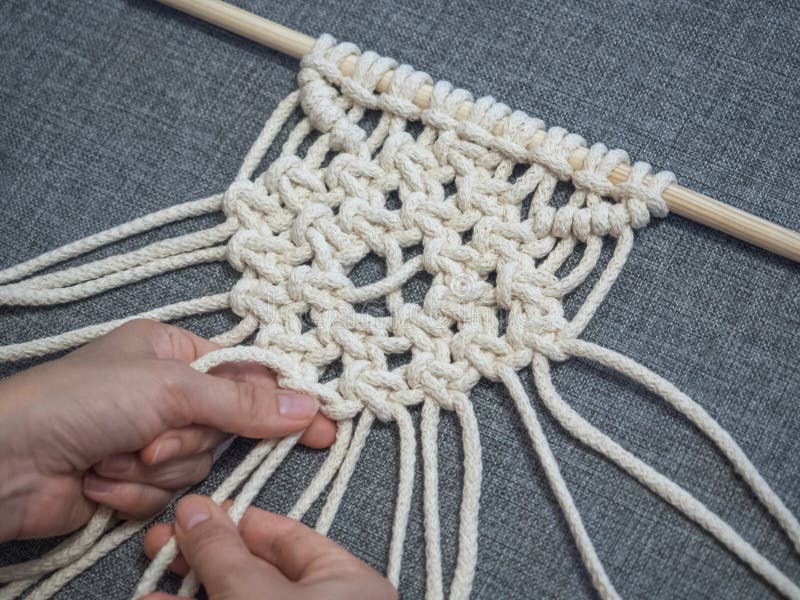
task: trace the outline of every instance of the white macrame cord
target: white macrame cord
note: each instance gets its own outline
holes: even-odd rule
[[[629,159],[625,152],[594,144],[582,169],[574,169],[566,158],[584,139],[552,127],[533,151],[526,146],[545,124],[489,98],[478,99],[468,119],[457,121],[455,113],[472,95],[394,61],[323,35],[301,63],[298,89],[277,105],[226,193],[168,208],[60,248],[0,272],[0,305],[38,306],[69,302],[198,263],[226,260],[242,275],[231,291],[157,308],[135,316],[165,320],[229,309],[242,319],[234,328],[213,338],[225,347],[200,358],[193,366],[202,372],[229,361],[255,361],[275,371],[281,386],[316,395],[323,413],[339,424],[335,445],[289,515],[299,520],[328,489],[315,529],[327,534],[376,420],[398,425],[400,445],[399,479],[386,576],[397,586],[411,504],[417,448],[410,408],[421,405],[421,446],[427,598],[444,598],[438,498],[438,430],[441,411],[453,411],[461,427],[464,462],[456,566],[448,587],[450,599],[469,597],[478,558],[478,519],[482,464],[478,425],[469,394],[482,376],[506,385],[594,586],[602,599],[619,597],[591,541],[518,371],[530,367],[543,405],[570,434],[617,465],[701,527],[787,598],[800,599],[800,589],[731,527],[686,490],[645,463],[577,414],[555,390],[549,364],[575,357],[595,362],[637,381],[684,415],[717,446],[800,552],[800,524],[731,437],[705,410],[662,378],[627,357],[579,338],[626,262],[637,229],[668,212],[660,194],[674,179],[670,172],[651,173],[647,163],[634,163],[629,181],[613,185],[608,173]],[[148,523],[116,523],[109,509],[101,508],[85,528],[40,559],[0,568],[0,598],[48,598]],[[234,497],[229,516],[237,522],[299,439],[297,435],[258,444],[211,496],[217,503]],[[175,221],[222,210],[227,220],[209,229],[161,241],[131,252],[42,275],[37,272],[111,243]],[[0,361],[38,357],[85,343],[120,325],[124,319],[0,348]],[[135,599],[154,591],[178,551],[173,538],[149,565],[134,592]],[[596,272],[604,244],[613,243],[614,252],[572,320],[565,318],[563,300]],[[385,277],[357,288],[347,274],[370,253],[386,260]],[[402,286],[422,271],[431,275],[431,285],[422,305],[404,301]],[[271,144],[298,111],[303,118],[289,132],[279,157],[253,179]],[[421,109],[411,101],[421,85],[434,85],[429,109]],[[386,317],[356,311],[353,305],[385,300]],[[570,182],[573,190],[564,206],[552,205],[558,182]],[[193,598],[199,585],[191,572],[184,580],[179,594]],[[343,76],[337,65],[348,56],[357,59],[353,76]],[[323,383],[321,374],[333,363],[341,362],[341,376]],[[376,93],[377,81],[394,69],[389,91]],[[390,369],[387,356],[409,354],[409,363]],[[564,266],[573,253],[581,256],[570,270]],[[422,126],[416,137],[408,131],[411,121]]]

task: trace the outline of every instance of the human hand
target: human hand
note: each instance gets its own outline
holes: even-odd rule
[[[329,539],[293,519],[254,508],[248,509],[237,528],[223,508],[203,496],[187,496],[178,503],[176,510],[176,524],[159,524],[149,530],[144,540],[145,551],[152,559],[174,533],[181,553],[170,568],[177,573],[185,576],[191,566],[211,600],[264,599],[283,599],[294,600],[323,598],[330,600],[358,598],[366,600],[397,599],[397,593],[394,587],[376,571]],[[163,593],[153,593],[144,600],[176,600],[176,596]]]
[[[57,535],[72,531],[88,521],[99,502],[116,510],[123,518],[144,518],[159,512],[170,500],[174,491],[202,480],[211,469],[213,448],[233,433],[253,438],[277,438],[306,429],[299,442],[318,448],[329,446],[335,439],[335,425],[317,412],[316,399],[278,388],[274,376],[259,364],[223,364],[205,375],[189,367],[190,362],[220,346],[184,330],[152,321],[135,320],[65,356],[17,374],[0,383],[0,533],[0,541]]]

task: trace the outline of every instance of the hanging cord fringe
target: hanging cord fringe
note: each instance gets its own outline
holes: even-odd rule
[[[128,521],[109,532],[79,558],[56,571],[43,581],[25,597],[29,600],[48,600],[76,577],[95,564],[114,549],[146,527],[151,521]],[[26,589],[35,583],[35,580],[31,579],[26,581],[16,582],[0,590],[0,599],[4,600],[15,598]],[[20,587],[11,589],[19,583]],[[8,590],[9,596],[5,595]]]
[[[439,482],[438,471],[438,431],[440,408],[435,402],[425,402],[422,407],[421,424],[421,439],[423,466],[423,509],[426,565],[426,599],[431,600],[438,600],[443,598],[443,591],[441,561],[440,527],[438,493]]]
[[[259,491],[295,445],[301,434],[296,434],[281,441],[277,445],[273,442],[263,442],[250,453],[244,462],[252,463],[262,458],[264,447],[274,448],[260,466],[251,476],[229,510],[229,514],[234,522],[238,523]],[[333,478],[346,456],[352,433],[352,421],[344,421],[337,424],[337,435],[336,440],[323,464],[289,514],[293,518],[300,519]],[[172,537],[148,567],[137,588],[133,598],[138,598],[155,590],[157,584],[177,554],[177,545]],[[222,503],[239,485],[244,478],[244,468],[241,473],[234,473],[211,496],[215,502]],[[199,582],[191,571],[183,580],[179,592],[180,596],[193,597],[199,589]]]
[[[357,464],[375,419],[374,415],[369,411],[361,411],[351,442],[327,497],[315,526],[315,530],[323,535],[327,534],[337,513],[348,484]]]
[[[587,359],[612,369],[638,383],[667,402],[690,421],[714,443],[750,488],[761,503],[776,520],[794,546],[795,551],[800,555],[800,523],[765,480],[730,434],[698,404],[668,381],[637,362],[617,352],[590,342],[575,339],[561,342],[562,349],[572,356]]]
[[[18,286],[0,288],[0,305],[31,306],[50,305],[71,302],[93,296],[109,290],[140,281],[168,272],[199,264],[224,260],[226,255],[226,246],[215,246],[181,254],[153,260],[147,263],[64,288],[43,289]]]
[[[153,519],[141,521],[128,521],[113,529],[88,549],[81,541],[83,530],[58,546],[53,552],[61,555],[70,554],[77,557],[74,561],[66,564],[43,581],[28,595],[28,599],[43,600],[50,598],[72,580],[103,557],[151,523]],[[18,580],[0,589],[0,600],[10,600],[19,596],[27,589],[36,583],[38,575],[27,579]],[[216,448],[213,454],[214,464],[227,449],[235,438],[231,437]],[[105,514],[111,510],[101,506],[91,521],[103,519]],[[190,489],[185,487],[173,496],[173,501],[185,494]],[[12,565],[13,568],[21,565]]]
[[[162,226],[171,223],[206,214],[219,211],[222,205],[222,194],[217,194],[209,197],[184,203],[157,211],[123,224],[65,245],[19,264],[0,271],[0,283],[8,283],[21,279],[55,264],[80,256],[101,247]]]
[[[58,569],[75,560],[87,551],[107,529],[112,520],[113,510],[102,505],[95,513],[87,524],[79,531],[60,544],[52,551],[41,558],[0,568],[0,583],[6,583],[21,578],[35,578]]]
[[[277,440],[264,440],[256,445],[245,458],[223,482],[212,495],[212,500],[219,504],[223,503],[235,489],[239,487],[258,466],[263,463],[277,444]],[[161,549],[145,570],[134,593],[135,598],[147,594],[154,590],[157,582],[177,555],[177,545],[173,536]],[[144,591],[149,587],[149,591]]]
[[[400,438],[399,457],[400,462],[394,521],[392,532],[387,570],[387,577],[394,586],[398,588],[403,549],[407,527],[413,489],[416,449],[415,435],[412,421],[407,409],[399,406],[394,412],[393,416],[398,426]]]
[[[228,218],[224,223],[205,230],[153,243],[143,248],[49,274],[23,279],[41,270],[135,235],[178,221],[219,211],[223,208],[224,193],[169,207],[63,246],[0,272],[0,291],[0,305],[45,305],[74,301],[167,272],[204,262],[225,260],[227,247],[216,245],[228,240],[237,228],[237,220]],[[157,320],[170,320],[229,308],[229,292],[177,303],[127,318],[90,326],[58,335],[22,343],[0,346],[0,361],[12,361],[35,357],[67,349],[87,342],[134,318],[149,318]],[[266,123],[244,160],[237,179],[243,179],[252,175],[277,134],[297,107],[299,94],[296,90],[281,102]],[[237,338],[242,330],[250,328],[242,339],[255,329],[250,318],[242,326],[220,338],[222,343]]]
[[[249,479],[235,499],[228,511],[231,520],[238,525],[247,509],[253,501],[255,497],[275,471],[282,463],[296,444],[303,432],[299,432],[281,440],[260,466],[252,474]],[[193,569],[183,579],[178,595],[193,598],[199,589],[199,583]],[[159,578],[167,571],[174,557],[161,566]],[[211,498],[218,503],[222,502],[222,494],[215,492]],[[143,577],[139,585],[142,589],[149,585]],[[151,591],[155,589],[157,578],[153,583]],[[140,597],[137,586],[137,592],[134,596],[135,599]]]
[[[551,380],[548,359],[537,353],[533,358],[532,367],[538,393],[546,407],[567,432],[583,443],[604,456],[711,534],[724,546],[787,598],[800,599],[800,589],[769,561],[764,557],[724,521],[683,488],[639,459],[601,432],[573,410],[561,397],[555,389]]]
[[[572,496],[567,487],[532,404],[518,376],[509,366],[500,370],[498,374],[510,393],[531,439],[532,444],[552,490],[561,509],[577,547],[582,560],[596,590],[603,600],[618,599],[619,596],[605,571],[586,530],[579,512]]]
[[[449,597],[454,600],[465,600],[470,596],[477,562],[478,548],[478,517],[482,477],[482,460],[478,424],[472,405],[465,395],[455,403],[455,410],[458,417],[462,433],[463,461],[463,481],[459,528],[458,551]]]
[[[48,289],[65,288],[80,283],[91,281],[110,274],[147,264],[156,259],[161,259],[214,246],[227,240],[235,230],[235,224],[229,220],[212,228],[156,242],[144,247],[122,254],[112,256],[77,266],[47,274],[34,276],[17,283],[11,283],[1,287],[0,290],[23,289]]]
[[[337,422],[337,434],[335,442],[329,451],[328,455],[312,481],[305,490],[292,509],[287,515],[293,519],[301,520],[306,513],[333,479],[338,471],[347,452],[352,436],[353,429],[352,420],[346,420]]]
[[[230,293],[221,293],[181,302],[165,306],[130,317],[88,326],[61,334],[21,343],[0,346],[0,361],[15,361],[37,357],[72,348],[90,341],[107,333],[128,321],[139,318],[146,318],[161,321],[168,321],[192,315],[196,315],[219,311],[228,308],[230,304]]]

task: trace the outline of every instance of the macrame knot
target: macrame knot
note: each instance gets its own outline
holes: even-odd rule
[[[423,352],[433,352],[435,346],[438,342],[448,340],[452,335],[449,326],[450,320],[444,317],[429,305],[425,311],[421,306],[414,304],[403,304],[396,310],[391,322],[391,327],[395,334],[409,340],[412,346]],[[431,305],[432,299],[429,303],[426,299],[426,304]]]
[[[361,182],[361,178],[379,178],[383,171],[373,163],[364,161],[352,154],[341,153],[335,156],[331,161],[325,175],[325,184],[327,189],[343,191],[348,196],[368,197],[369,182]]]
[[[460,107],[467,102],[472,102],[473,96],[466,90],[455,88],[448,81],[438,81],[433,86],[431,96],[430,107],[420,112],[420,119],[422,123],[443,130],[449,130],[456,129],[459,124],[456,115]]]
[[[454,335],[451,344],[451,350],[453,358],[456,362],[464,361],[471,366],[482,376],[494,381],[498,381],[502,370],[510,367],[515,370],[525,367],[530,363],[530,349],[513,350],[506,340],[483,331],[478,326],[467,326]]]
[[[397,373],[390,372],[385,370],[385,365],[377,365],[367,360],[357,360],[350,363],[347,370],[339,380],[339,392],[343,397],[356,399],[362,406],[374,414],[380,421],[387,422],[394,420],[395,408],[390,398],[391,392],[407,389],[407,385],[403,378]]]
[[[505,104],[497,101],[491,96],[487,96],[479,99],[473,104],[468,119],[464,122],[475,124],[484,131],[487,135],[491,136],[490,132],[500,125],[512,112],[510,108]],[[490,137],[483,139],[490,140]]]
[[[632,167],[628,180],[616,186],[612,194],[617,200],[626,204],[631,214],[631,223],[634,228],[639,228],[648,224],[651,214],[658,217],[664,217],[669,212],[663,197],[663,193],[667,186],[675,181],[675,176],[671,172],[662,171],[654,175],[650,175],[650,165],[645,162],[636,162]]]
[[[223,210],[227,217],[238,217],[241,204],[246,201],[247,196],[258,194],[255,183],[248,179],[237,179],[231,183],[225,192],[223,198]]]
[[[313,295],[312,287],[316,282],[310,266],[306,265],[301,265],[292,270],[286,281],[286,291],[290,299],[297,302],[304,302],[309,297]],[[317,306],[317,308],[329,308],[327,307]]]
[[[526,162],[529,153],[526,146],[535,131],[543,125],[541,121],[530,118],[518,111],[513,112],[505,104],[496,102],[491,96],[480,99],[474,104],[468,120],[461,121],[456,128],[457,135],[472,143],[474,147],[491,149],[491,153],[481,152],[479,155],[473,152],[472,157],[479,159],[480,166],[487,170],[495,169],[504,157],[520,163]]]
[[[509,344],[518,351],[525,348],[544,354],[554,360],[563,360],[563,355],[556,341],[568,325],[561,300],[559,288],[559,279],[552,274],[528,265],[522,266],[514,262],[502,262],[498,265],[496,286],[497,290],[497,304],[508,311],[507,333],[506,337]]]
[[[285,155],[279,157],[270,164],[261,176],[265,189],[272,194],[279,194],[283,183],[290,178],[294,170],[303,170],[303,161],[298,157],[294,155]]]
[[[316,129],[324,133],[329,133],[336,123],[341,119],[347,119],[345,111],[336,100],[340,98],[337,90],[322,79],[313,79],[304,86],[301,98],[301,106]]]
[[[331,143],[331,148],[336,151],[348,152],[352,154],[357,154],[361,143],[366,139],[366,133],[362,128],[351,121],[345,115],[337,120],[330,129]]]
[[[433,210],[424,210],[417,210],[416,222],[421,231],[425,232],[431,239],[423,248],[422,258],[425,269],[433,273],[453,274],[457,275],[463,273],[463,268],[451,258],[456,252],[460,244],[461,237],[454,231],[444,226]],[[445,286],[431,286],[439,288],[450,289]]]
[[[255,234],[249,230],[245,229],[238,229],[231,237],[228,242],[226,250],[226,258],[233,268],[240,272],[244,272],[247,267],[247,263],[245,259],[245,254],[247,251],[250,243]]]
[[[457,132],[465,138],[488,147],[499,155],[519,163],[527,162],[530,152],[527,148],[536,133],[544,128],[544,122],[539,119],[534,119],[519,111],[504,111],[500,114],[501,118],[497,120],[489,127],[491,120],[482,126],[477,127],[469,122],[464,122],[458,126]],[[495,133],[499,128],[500,134]]]
[[[571,356],[562,349],[556,336],[551,334],[545,335],[531,332],[530,330],[526,329],[525,343],[534,352],[542,355],[551,361],[556,362],[564,362]]]
[[[388,172],[395,171],[400,171],[401,167],[405,172],[401,171],[401,177],[407,182],[411,181],[413,184],[415,179],[412,172],[409,170],[410,162],[416,159],[420,159],[430,165],[431,161],[435,163],[435,159],[431,154],[429,158],[420,152],[412,136],[407,131],[401,131],[389,135],[384,142],[383,151],[378,158],[378,163],[383,170]]]
[[[372,51],[368,51],[358,56],[353,74],[342,80],[341,90],[344,95],[363,107],[378,108],[374,92],[378,83],[386,73],[397,66],[397,62],[392,59],[383,57]]]
[[[574,170],[568,159],[569,155],[574,148],[585,146],[585,141],[581,136],[569,133],[561,127],[550,127],[543,141],[531,150],[528,155],[530,161],[543,165],[561,181],[567,181],[571,179]]]
[[[474,272],[465,269],[460,272],[445,275],[443,290],[447,290],[442,297],[442,301],[447,303],[454,307],[464,307],[468,312],[474,303],[491,304],[494,298],[494,291],[491,285]]]
[[[551,360],[560,362],[566,360],[567,355],[562,349],[559,344],[561,333],[568,323],[561,315],[553,314],[535,315],[524,318],[520,321],[519,337],[525,346],[536,353],[542,354]]]
[[[556,290],[559,282],[558,278],[551,273],[536,268],[531,261],[520,258],[520,262],[502,260],[498,262],[495,288],[496,292],[495,300],[500,308],[511,310],[517,300],[521,300],[527,304],[546,302],[545,308],[549,311],[553,305],[549,302],[558,296]],[[563,309],[560,314],[563,316]]]
[[[629,160],[626,152],[622,150],[608,150],[604,144],[598,143],[591,146],[586,159],[584,168],[573,173],[572,181],[576,189],[584,190],[595,195],[608,197],[614,192],[615,186],[608,178],[609,174],[620,164],[628,164]]]
[[[302,57],[300,63],[301,68],[298,77],[298,83],[302,88],[311,81],[322,78],[341,86],[345,78],[339,68],[340,62],[350,56],[358,56],[362,53],[355,44],[345,42],[340,44],[330,34],[323,34],[317,39],[311,52]]]
[[[356,124],[350,120],[340,102],[340,93],[314,71],[310,69],[302,69],[303,91],[301,95],[301,106],[315,127],[324,133],[329,133],[331,137],[331,147],[335,150],[357,153],[360,144],[366,137],[366,133]],[[369,95],[368,91],[361,86],[359,90],[365,94]],[[351,87],[356,85],[355,80],[349,79]],[[337,62],[332,67],[338,72]]]
[[[408,384],[410,389],[417,389],[422,391],[424,399],[429,399],[437,403],[441,409],[453,410],[460,397],[464,397],[464,391],[471,388],[469,375],[465,372],[466,363],[451,363],[449,359],[449,352],[440,359],[434,352],[419,352],[415,358],[405,371]]]
[[[323,204],[309,204],[297,215],[290,229],[290,234],[291,240],[296,246],[315,245],[317,249],[323,250],[325,245],[321,235],[314,227],[316,222],[323,222],[333,216],[333,212],[331,208]]]
[[[580,208],[573,205],[567,205],[557,208],[547,205],[535,208],[532,217],[532,228],[535,235],[540,239],[550,236],[561,238],[573,237],[582,242],[586,242],[591,235],[619,237],[631,221],[630,209],[627,204],[612,204],[605,201],[600,201],[589,207]]]
[[[252,312],[252,298],[258,296],[258,290],[260,286],[257,280],[250,278],[241,277],[233,286],[230,293],[230,300],[231,310],[240,317],[244,318]]]
[[[534,118],[521,111],[514,111],[506,120],[503,126],[500,138],[511,143],[521,150],[515,150],[513,156],[508,156],[519,162],[524,162],[527,152],[526,148],[537,132],[544,130],[545,126],[544,121],[538,118]]]
[[[381,108],[406,119],[416,119],[420,117],[421,109],[413,101],[419,89],[423,86],[432,84],[432,79],[428,74],[414,69],[408,65],[400,65],[395,71],[391,81],[388,93],[381,95],[378,100]]]
[[[341,291],[353,287],[352,282],[342,273],[318,270],[306,265],[301,265],[292,270],[285,283],[287,295],[292,301],[301,302],[317,310],[324,311],[345,304],[339,298]]]

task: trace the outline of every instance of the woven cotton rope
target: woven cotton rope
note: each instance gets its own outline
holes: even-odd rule
[[[428,75],[323,35],[301,64],[298,89],[279,104],[244,160],[238,176],[223,194],[171,207],[63,247],[0,273],[0,305],[45,305],[77,300],[132,282],[202,262],[227,260],[242,276],[231,291],[167,306],[137,316],[164,320],[230,308],[241,321],[214,340],[227,347],[207,355],[192,365],[203,372],[228,361],[256,361],[275,371],[282,386],[316,395],[325,414],[339,423],[336,443],[289,515],[299,519],[327,489],[316,529],[327,534],[375,420],[397,425],[400,442],[399,480],[386,576],[398,584],[418,453],[422,462],[427,596],[443,597],[438,505],[437,432],[440,411],[454,411],[462,428],[463,480],[456,567],[449,588],[451,598],[468,597],[479,555],[477,539],[482,463],[478,426],[469,393],[482,376],[506,385],[596,590],[602,598],[618,597],[585,529],[518,371],[532,367],[537,394],[555,418],[570,434],[618,466],[700,526],[786,597],[800,598],[799,588],[720,518],[687,491],[634,456],[577,414],[557,393],[550,376],[550,363],[576,357],[595,362],[637,381],[679,411],[711,439],[800,551],[800,525],[730,436],[702,408],[662,378],[625,356],[579,338],[626,262],[637,229],[668,212],[660,194],[674,178],[636,162],[626,183],[614,186],[608,173],[629,159],[623,151],[592,145],[582,168],[576,170],[566,158],[584,140],[557,127],[545,131],[542,122],[486,97],[476,101],[466,120],[454,116],[471,95],[444,82],[434,83],[430,108],[421,109],[412,101],[419,87],[433,83]],[[0,598],[13,597],[35,586],[32,597],[48,597],[144,526],[140,521],[116,524],[110,511],[102,507],[84,529],[40,559],[0,569]],[[212,495],[217,502],[236,496],[229,514],[237,521],[300,437],[295,435],[280,441],[261,441]],[[221,225],[76,267],[36,276],[37,271],[119,240],[174,221],[221,210],[228,217]],[[115,321],[29,342],[0,347],[0,360],[15,360],[67,349],[103,334],[123,322]],[[173,539],[146,569],[134,596],[152,592],[178,551]],[[370,253],[386,262],[385,278],[357,288],[347,273]],[[401,286],[424,270],[433,280],[422,305],[404,302]],[[298,112],[303,118],[288,134],[279,158],[255,176],[270,145]],[[566,319],[563,301],[591,276],[597,279],[574,317]],[[557,183],[567,181],[573,190],[565,206],[552,205]],[[353,306],[384,300],[387,314],[378,317]],[[180,594],[193,597],[199,585],[192,574],[184,579]],[[353,76],[343,76],[338,65],[347,57],[357,57]],[[388,92],[375,93],[377,83],[389,70],[395,70]],[[332,381],[320,382],[323,371],[338,362],[342,373]],[[420,452],[410,412],[421,406]],[[614,249],[605,267],[598,266],[604,245]],[[393,356],[410,355],[409,363],[390,368]],[[368,110],[380,113],[377,125],[367,128]],[[537,132],[544,139],[531,151],[526,146]],[[408,123],[417,121],[423,129],[414,137]]]

